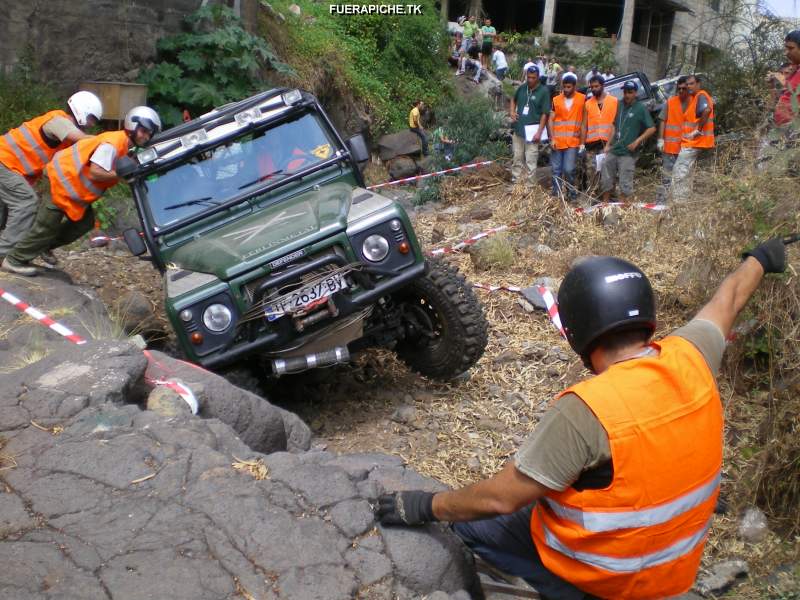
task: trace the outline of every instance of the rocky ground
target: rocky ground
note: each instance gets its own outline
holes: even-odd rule
[[[38,407],[19,409],[19,395],[7,396],[6,389],[27,389],[42,377],[53,346],[64,341],[37,324],[0,309],[0,361],[16,387],[0,384],[10,414],[18,414],[6,429],[3,453],[17,464],[3,466],[12,518],[0,547],[41,551],[42,576],[33,583],[17,578],[1,584],[47,595],[47,573],[68,571],[115,597],[131,598],[142,581],[152,579],[144,589],[158,597],[162,578],[136,575],[153,572],[187,582],[188,598],[202,581],[209,597],[228,597],[234,589],[246,597],[313,597],[310,582],[325,582],[331,591],[317,597],[384,597],[468,589],[472,583],[455,548],[437,563],[422,547],[437,555],[451,542],[445,534],[394,533],[375,528],[365,503],[380,490],[433,484],[415,472],[449,485],[462,485],[497,471],[529,433],[556,393],[587,374],[547,318],[513,294],[479,292],[491,326],[487,353],[472,371],[450,384],[436,383],[412,374],[388,351],[359,355],[352,365],[269,382],[256,370],[242,368],[226,373],[229,379],[269,399],[275,407],[163,355],[153,355],[169,365],[167,372],[200,389],[202,422],[182,414],[167,427],[165,418],[131,406],[100,406],[92,397]],[[718,221],[678,211],[672,216],[626,211],[578,217],[537,190],[509,187],[500,170],[447,181],[441,203],[413,207],[407,191],[388,190],[409,207],[424,247],[430,248],[454,242],[490,227],[527,219],[526,223],[473,252],[447,256],[474,282],[527,286],[546,276],[555,287],[573,258],[584,253],[618,253],[641,263],[657,290],[664,333],[687,318],[722,274],[717,264],[734,264],[735,258],[712,261],[727,249],[701,245]],[[161,315],[161,284],[154,269],[117,246],[59,252],[66,273],[110,307],[111,318],[90,317],[98,304],[84,292],[43,279],[24,281],[4,275],[0,286],[28,286],[29,301],[91,337],[90,329],[141,332],[169,354],[174,350]],[[797,587],[792,546],[761,523],[744,535],[738,532],[741,515],[733,481],[725,481],[722,495],[734,508],[717,516],[697,591],[712,595],[737,584],[727,597],[768,598],[767,588],[788,593]],[[299,527],[333,550],[327,559],[314,541],[306,552],[290,531]],[[115,464],[129,442],[139,448],[132,462]],[[112,503],[119,496],[144,505],[140,513]],[[86,459],[99,448],[112,450],[103,465]],[[722,392],[729,404],[742,399],[725,379]],[[265,509],[279,516],[274,530],[260,518]],[[66,470],[51,462],[55,455],[73,456]],[[309,558],[292,565],[278,557],[296,553]],[[131,396],[117,388],[105,396],[115,402]],[[86,495],[84,520],[73,497]],[[401,565],[419,552],[420,558],[407,573]],[[265,455],[278,444],[295,452]],[[147,407],[147,388],[138,395],[138,406]],[[89,558],[73,559],[75,542]],[[424,583],[414,578],[432,562]],[[265,540],[281,540],[281,553]],[[457,581],[446,578],[456,564]],[[310,431],[286,412],[298,414]],[[130,373],[119,381],[140,381]],[[243,410],[224,410],[242,403]]]

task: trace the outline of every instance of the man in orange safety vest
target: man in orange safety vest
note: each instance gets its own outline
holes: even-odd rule
[[[686,78],[691,99],[684,113],[681,148],[673,169],[672,186],[672,196],[677,201],[688,201],[692,191],[692,178],[697,160],[701,152],[713,148],[715,144],[714,131],[714,103],[710,95],[703,89],[701,80],[698,75],[691,75]]]
[[[118,160],[127,155],[132,146],[144,146],[161,128],[160,118],[154,110],[144,106],[131,108],[125,118],[124,130],[106,132],[81,141],[56,153],[46,167],[46,173],[50,186],[50,197],[41,200],[34,222],[27,234],[15,244],[2,263],[2,269],[21,275],[30,276],[37,274],[37,269],[29,263],[42,253],[73,242],[92,229],[94,222],[94,214],[91,204],[102,196],[106,189],[114,186],[118,181],[115,168]]]
[[[691,99],[688,89],[687,76],[680,76],[676,83],[676,94],[669,98],[659,115],[659,127],[657,145],[662,157],[662,181],[657,191],[656,202],[661,203],[666,202],[669,193],[675,162],[681,149],[681,141],[683,134],[684,115]]]
[[[516,455],[495,476],[460,489],[445,492],[403,491],[378,497],[377,516],[384,525],[411,525],[440,520],[453,522],[453,529],[475,553],[504,572],[526,579],[544,598],[563,600],[595,598],[637,600],[669,597],[687,591],[693,584],[716,505],[722,472],[723,410],[715,380],[732,324],[766,273],[780,273],[787,267],[784,241],[774,238],[751,250],[692,321],[658,341],[650,341],[656,325],[654,294],[646,275],[629,261],[606,256],[593,256],[577,262],[567,274],[558,292],[560,316],[570,345],[595,376],[570,387],[560,394]]]
[[[553,105],[547,125],[552,150],[550,159],[552,168],[553,194],[559,197],[563,190],[568,196],[571,201],[577,197],[577,190],[575,186],[575,175],[578,151],[581,144],[581,129],[584,118],[585,95],[576,91],[577,77],[571,73],[566,73],[561,77],[562,87],[562,93],[553,98]]]

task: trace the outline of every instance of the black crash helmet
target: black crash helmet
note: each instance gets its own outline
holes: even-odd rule
[[[648,278],[640,269],[625,260],[608,256],[597,256],[583,259],[569,271],[558,291],[559,314],[569,342],[574,351],[582,357],[599,337],[613,330],[623,330],[639,328],[649,329],[652,334],[656,326],[655,303],[653,291]]]

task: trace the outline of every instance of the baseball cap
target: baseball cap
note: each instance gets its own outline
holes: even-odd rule
[[[630,90],[637,91],[638,89],[638,85],[635,81],[631,80],[625,82],[623,86],[623,90]]]
[[[539,74],[539,70],[537,66],[533,65],[528,67],[527,72],[528,73],[535,72],[538,76]]]
[[[563,74],[561,78],[562,82],[562,83],[569,82],[577,84],[577,79],[576,75],[570,72],[568,72]]]

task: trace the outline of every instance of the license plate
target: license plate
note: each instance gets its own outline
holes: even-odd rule
[[[297,312],[309,308],[339,291],[346,288],[347,284],[342,274],[334,274],[312,285],[304,287],[265,308],[265,315],[268,321],[276,320],[288,312]]]

